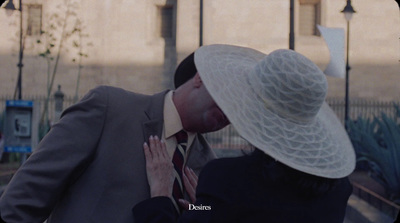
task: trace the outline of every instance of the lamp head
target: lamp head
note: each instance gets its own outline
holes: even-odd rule
[[[351,4],[351,0],[347,0],[347,3],[343,10],[340,12],[344,13],[345,17],[346,20],[349,21],[351,20],[353,13],[357,13],[356,12],[352,6]]]
[[[11,16],[15,10],[17,10],[14,5],[12,0],[7,0],[9,1],[4,2],[2,6],[1,4],[1,8],[7,9],[6,10],[6,14],[9,16]]]

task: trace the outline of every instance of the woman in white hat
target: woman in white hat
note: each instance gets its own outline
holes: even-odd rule
[[[147,164],[147,172],[152,198],[137,204],[133,210],[136,222],[301,222],[343,222],[348,199],[353,189],[347,177],[355,168],[355,154],[346,132],[334,113],[325,102],[327,82],[324,74],[315,64],[302,55],[290,50],[277,50],[267,55],[253,49],[227,45],[211,45],[199,48],[194,55],[195,66],[208,92],[241,136],[253,145],[255,150],[251,155],[235,158],[227,158],[211,161],[202,171],[196,184],[196,178],[190,170],[186,169],[184,179],[186,191],[194,195],[193,189],[197,186],[194,203],[178,218],[178,213],[174,207],[171,194],[173,179],[171,160],[162,143],[153,138],[144,146]]]

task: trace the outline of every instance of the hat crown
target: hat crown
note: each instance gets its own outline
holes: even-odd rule
[[[278,115],[288,120],[298,123],[309,123],[315,118],[325,99],[327,88],[327,81],[325,76],[321,70],[312,62],[304,56],[294,51],[281,49],[274,51],[267,56],[256,65],[253,75],[258,76],[255,78],[249,77],[250,83],[257,94],[265,103],[266,108]]]

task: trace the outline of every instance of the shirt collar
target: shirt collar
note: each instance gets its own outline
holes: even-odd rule
[[[167,139],[183,129],[182,121],[181,120],[178,112],[173,102],[172,98],[174,91],[170,91],[166,94],[165,98],[163,116],[164,114],[164,118],[165,138]]]

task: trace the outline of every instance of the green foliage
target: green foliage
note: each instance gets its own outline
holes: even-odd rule
[[[348,128],[349,136],[355,149],[357,157],[357,162],[366,162],[372,178],[374,179],[384,187],[390,199],[395,202],[400,204],[400,123],[400,111],[399,107],[395,105],[397,115],[394,119],[389,117],[383,112],[380,117],[374,117],[372,120],[359,117],[356,121],[350,121],[348,124],[349,130]]]
[[[51,12],[51,14],[46,16],[44,27],[45,29],[40,37],[36,42],[37,46],[41,49],[37,56],[44,58],[47,64],[47,99],[41,116],[40,123],[44,125],[44,132],[49,128],[48,123],[49,116],[48,107],[49,100],[53,88],[55,77],[57,74],[58,68],[58,64],[62,51],[69,52],[70,49],[75,49],[76,53],[71,62],[78,63],[78,68],[76,92],[78,91],[79,81],[81,75],[82,63],[82,57],[88,58],[88,53],[84,52],[85,47],[92,45],[84,39],[90,36],[82,31],[86,28],[83,24],[78,15],[80,4],[78,0],[65,0],[63,4],[58,5],[57,9]]]
[[[87,58],[90,56],[85,52],[87,48],[92,46],[94,45],[86,40],[90,37],[89,36],[88,34],[83,32],[83,30],[87,27],[85,27],[80,19],[76,19],[75,23],[74,28],[71,33],[71,35],[75,35],[76,38],[72,41],[72,45],[77,51],[76,55],[72,60],[73,63],[77,63],[78,67],[78,71],[77,78],[75,93],[74,100],[76,102],[78,98],[78,91],[79,87],[82,68],[83,68],[82,61],[83,58]]]

